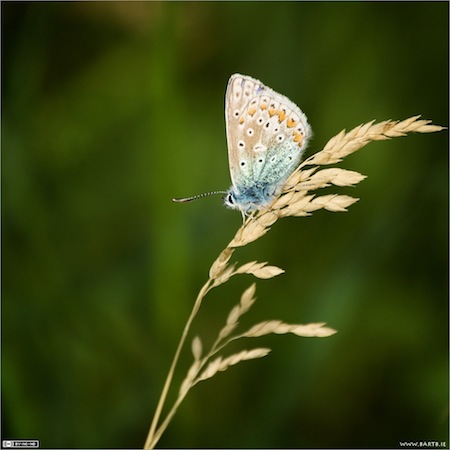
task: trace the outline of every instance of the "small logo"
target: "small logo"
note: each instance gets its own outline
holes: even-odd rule
[[[40,445],[39,440],[3,440],[2,443],[2,448],[39,448]]]

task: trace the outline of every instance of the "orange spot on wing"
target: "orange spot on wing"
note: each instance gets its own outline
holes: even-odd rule
[[[244,120],[244,116],[241,116],[239,120],[239,124],[243,124],[245,119]]]
[[[275,108],[271,107],[268,111],[270,116],[271,117],[277,113],[278,112]]]
[[[289,118],[287,122],[287,126],[288,128],[292,128],[292,127],[296,126],[297,122],[291,118]]]
[[[248,113],[251,117],[252,116],[255,114],[256,110],[256,108],[255,107],[251,107],[252,108],[249,108]]]
[[[266,110],[267,108],[267,104],[265,103],[261,103],[260,105],[260,109],[262,110]]]
[[[280,110],[278,111],[279,121],[281,123],[283,121],[286,116],[286,112],[284,110]]]
[[[294,133],[294,142],[299,143],[300,146],[302,142],[303,140],[303,138],[302,134],[300,134]]]

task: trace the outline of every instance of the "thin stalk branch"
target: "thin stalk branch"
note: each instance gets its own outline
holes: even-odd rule
[[[194,304],[193,308],[184,328],[182,336],[179,343],[169,371],[155,412],[149,431],[144,447],[145,450],[154,448],[157,442],[163,431],[158,430],[158,436],[155,436],[155,431],[166,399],[175,370],[180,354],[185,342],[192,323],[201,305],[203,299],[211,288],[212,279],[209,279],[201,289]]]

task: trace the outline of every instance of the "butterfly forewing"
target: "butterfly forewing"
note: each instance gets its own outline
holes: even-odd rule
[[[234,185],[239,184],[253,175],[251,161],[253,154],[251,150],[251,145],[254,140],[251,136],[245,136],[244,126],[246,113],[251,99],[257,98],[258,91],[266,88],[261,83],[249,77],[236,74],[229,79],[226,95],[225,107],[226,111],[226,123],[229,163],[232,181]]]

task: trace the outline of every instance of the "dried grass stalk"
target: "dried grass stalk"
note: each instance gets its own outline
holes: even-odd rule
[[[244,246],[258,239],[267,233],[277,220],[284,217],[304,217],[321,208],[333,212],[344,212],[359,199],[344,195],[333,194],[318,196],[313,192],[333,185],[339,187],[354,186],[367,177],[357,172],[339,168],[320,168],[324,166],[339,163],[342,159],[373,141],[385,140],[406,135],[411,132],[426,133],[441,131],[443,127],[432,125],[430,121],[415,116],[402,121],[387,120],[379,123],[371,122],[360,125],[348,132],[344,130],[329,140],[325,147],[302,162],[286,181],[279,194],[268,208],[262,209],[252,216],[247,218],[228,245],[220,254],[209,270],[209,278],[199,293],[184,329],[158,403],[145,445],[145,449],[154,448],[186,395],[193,386],[242,361],[264,357],[269,353],[270,349],[262,348],[241,351],[228,357],[219,356],[213,357],[231,342],[243,338],[252,338],[270,334],[284,334],[289,333],[304,337],[327,337],[337,332],[323,323],[314,323],[303,325],[288,324],[278,320],[270,320],[255,325],[245,332],[233,335],[239,325],[239,319],[251,308],[255,301],[255,284],[251,285],[243,294],[239,303],[230,312],[214,343],[202,358],[203,346],[199,337],[195,337],[192,342],[193,362],[181,384],[178,397],[163,422],[159,423],[161,414],[180,354],[185,342],[192,323],[205,297],[210,290],[226,282],[235,274],[251,274],[258,278],[267,279],[284,273],[283,269],[254,261],[242,265],[236,269],[236,263],[229,264],[236,248]]]

